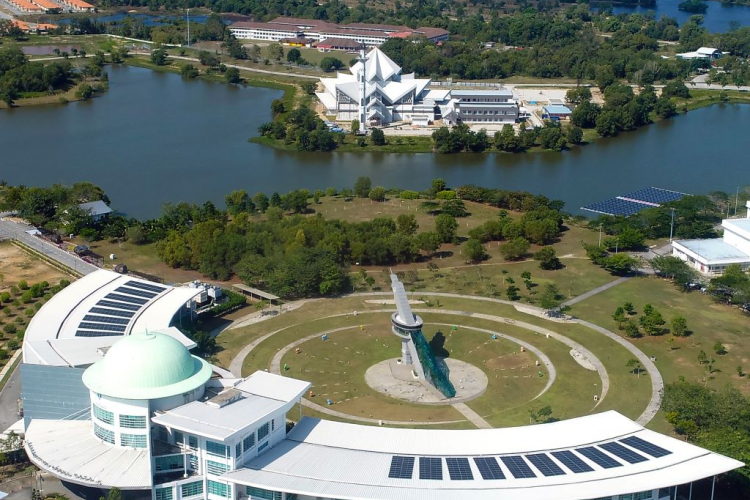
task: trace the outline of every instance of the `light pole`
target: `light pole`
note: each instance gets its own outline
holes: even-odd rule
[[[740,187],[738,185],[736,192],[735,208],[734,213],[735,218],[737,215],[738,203],[738,199],[739,191]]]
[[[599,234],[598,247],[601,247],[602,233],[602,229],[603,225],[604,224],[600,223],[599,228]]]
[[[672,243],[673,239],[674,219],[675,208],[671,208],[671,216],[670,235],[670,243]]]
[[[188,49],[190,46],[190,19],[189,14],[190,8],[187,8],[187,30],[188,28],[187,35],[187,41]]]

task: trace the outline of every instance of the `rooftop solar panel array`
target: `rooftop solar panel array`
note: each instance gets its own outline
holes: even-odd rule
[[[124,332],[127,326],[123,325],[116,325],[96,323],[85,322],[81,322],[79,326],[80,329],[91,330],[109,331],[116,332]]]
[[[565,475],[565,472],[547,455],[543,453],[532,454],[524,456],[546,477]]]
[[[659,458],[671,454],[672,452],[651,443],[635,436],[631,436],[620,440],[620,442],[645,453],[655,458]]]
[[[412,477],[415,458],[414,457],[396,456],[392,456],[391,464],[388,476],[389,478],[406,479],[411,479]]]
[[[426,457],[419,457],[419,478],[425,480],[442,480],[443,476],[442,471],[442,458]]]
[[[102,323],[123,325],[127,325],[130,319],[122,318],[108,317],[104,316],[96,315],[89,314],[84,317],[83,321],[95,322]]]
[[[92,313],[101,314],[126,318],[131,318],[136,312],[126,311],[101,307],[94,307],[88,312]]]
[[[474,461],[481,475],[484,480],[496,480],[505,479],[505,476],[500,467],[497,461],[494,457],[475,457]]]
[[[76,334],[77,337],[95,337],[116,336],[122,336],[124,333],[110,332],[88,331],[77,331]]]
[[[117,293],[111,293],[106,296],[107,300],[108,299],[120,301],[129,303],[134,304],[142,305],[147,304],[148,300],[131,296],[124,295]]]
[[[120,302],[115,302],[108,300],[102,300],[98,301],[97,305],[121,310],[137,312],[140,308],[140,305],[127,304]]]
[[[521,456],[505,456],[500,458],[514,477],[518,479],[529,478],[533,478],[537,476]]]
[[[612,454],[626,461],[631,464],[639,463],[647,461],[648,459],[640,454],[635,452],[616,442],[600,444],[599,447]]]
[[[557,459],[566,467],[574,473],[593,472],[593,468],[586,463],[571,451],[567,450],[550,452]]]
[[[468,458],[458,457],[446,457],[446,463],[451,480],[473,480],[473,475],[469,463]]]
[[[127,286],[137,288],[157,293],[157,294],[162,292],[166,290],[166,287],[148,283],[144,283],[136,281],[129,281],[124,284]]]
[[[579,448],[575,450],[580,453],[600,466],[606,469],[608,469],[622,466],[622,464],[600,450],[592,446]]]
[[[126,294],[144,298],[149,299],[154,298],[157,294],[157,293],[131,288],[124,286],[122,286],[115,289],[115,292],[125,293]]]

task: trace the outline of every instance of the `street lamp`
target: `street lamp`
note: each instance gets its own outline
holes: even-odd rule
[[[604,224],[600,223],[599,228],[599,234],[598,247],[601,247],[602,233],[602,229],[603,225]]]
[[[190,19],[189,14],[190,8],[187,8],[187,41],[188,49],[190,46]]]
[[[739,191],[740,187],[738,185],[736,192],[735,208],[734,212],[735,218],[737,214],[738,204],[738,199]]]
[[[673,237],[674,222],[674,218],[675,208],[671,208],[671,216],[670,235],[670,243],[672,243]]]

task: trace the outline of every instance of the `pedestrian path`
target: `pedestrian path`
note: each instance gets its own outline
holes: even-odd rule
[[[478,428],[483,429],[491,429],[492,427],[488,422],[470,408],[464,403],[457,403],[452,405],[454,408],[462,414],[471,422]]]
[[[630,277],[621,277],[611,282],[593,289],[562,303],[561,306],[571,306],[586,299],[610,289],[619,284],[631,279]]]

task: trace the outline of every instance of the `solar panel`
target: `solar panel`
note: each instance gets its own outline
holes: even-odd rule
[[[167,289],[166,287],[155,285],[140,282],[136,281],[128,281],[123,285],[127,286],[141,289],[158,293],[160,293]]]
[[[105,308],[99,307],[93,307],[90,311],[92,313],[104,314],[114,316],[127,318],[131,318],[135,313],[133,312],[114,309]]]
[[[541,453],[537,454],[532,454],[524,456],[546,477],[564,475],[566,473],[554,462],[550,459],[548,455]]]
[[[622,195],[623,198],[645,201],[651,203],[662,204],[681,199],[686,194],[659,188],[650,187]]]
[[[426,457],[419,457],[419,478],[429,480],[442,480],[443,477],[442,472],[442,458]]]
[[[609,199],[589,205],[581,208],[585,210],[617,216],[629,216],[639,212],[647,208],[653,208],[649,205],[615,198]]]
[[[600,444],[599,447],[612,454],[632,464],[640,463],[649,460],[645,457],[616,442]]]
[[[505,479],[505,476],[495,458],[493,457],[475,457],[474,461],[484,480],[496,480]]]
[[[151,292],[144,291],[138,289],[122,286],[115,289],[115,292],[125,293],[131,295],[150,299],[156,296],[158,294]]]
[[[570,470],[574,473],[581,473],[594,471],[591,467],[571,451],[564,450],[562,451],[551,452],[551,454]]]
[[[129,323],[129,319],[121,318],[115,318],[97,315],[90,314],[83,317],[83,321],[87,321],[112,324],[126,325]]]
[[[671,454],[672,452],[651,443],[635,436],[631,436],[620,440],[620,442],[645,453],[655,458],[659,458]]]
[[[591,446],[590,447],[578,448],[575,450],[602,467],[608,469],[622,466],[622,464],[600,450]]]
[[[458,457],[446,457],[446,463],[451,480],[473,480],[473,475],[469,463],[468,458]]]
[[[118,336],[122,336],[124,333],[109,332],[89,331],[79,331],[75,332],[77,337],[101,337]]]
[[[115,293],[111,293],[106,296],[106,298],[130,303],[134,304],[145,305],[148,301],[140,298],[132,297]]]
[[[126,304],[119,302],[114,302],[106,300],[100,300],[96,305],[104,306],[121,310],[133,311],[136,312],[141,308],[138,305]]]
[[[537,476],[531,469],[521,456],[505,456],[500,458],[514,477],[519,479],[524,478],[533,478]]]
[[[118,332],[124,332],[127,326],[121,325],[114,325],[97,323],[81,322],[78,327],[82,329],[93,330],[109,331]]]
[[[389,478],[410,479],[412,478],[415,457],[393,456],[388,476]]]

